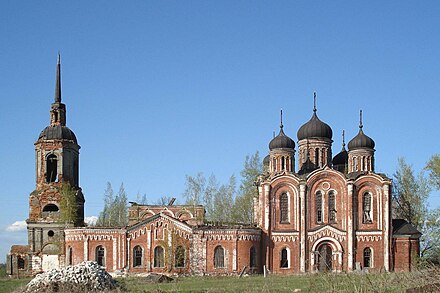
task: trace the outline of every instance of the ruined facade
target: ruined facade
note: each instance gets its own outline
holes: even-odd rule
[[[265,268],[274,273],[285,274],[322,271],[385,270],[408,271],[419,252],[419,232],[404,220],[391,220],[391,179],[374,171],[375,142],[363,132],[362,113],[358,133],[348,144],[348,152],[343,143],[341,152],[332,157],[332,128],[317,117],[316,100],[311,119],[298,130],[298,157],[295,165],[296,143],[284,133],[282,119],[279,134],[269,142],[269,155],[264,159],[264,173],[258,179],[258,197],[254,198],[254,225],[212,226],[204,224],[204,206],[167,205],[163,206],[133,204],[129,209],[129,225],[125,227],[84,227],[84,199],[79,183],[79,146],[75,135],[66,125],[66,107],[61,101],[61,84],[60,63],[58,59],[55,98],[50,111],[50,125],[43,130],[35,144],[36,158],[36,189],[29,196],[28,245],[14,245],[7,257],[7,272],[12,275],[30,275],[56,267],[75,264],[93,259],[109,271],[179,273],[198,273],[227,274],[245,271],[259,273]],[[66,219],[66,185],[73,194],[76,210],[70,212],[70,221]]]

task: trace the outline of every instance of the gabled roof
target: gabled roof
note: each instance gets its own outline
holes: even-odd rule
[[[192,231],[192,227],[185,223],[167,215],[162,213],[160,213],[154,215],[150,217],[131,226],[127,227],[127,232],[130,232],[140,228],[141,227],[156,220],[160,218],[162,218],[171,222],[182,229],[187,231],[190,232]]]
[[[393,231],[393,235],[398,236],[419,236],[423,234],[417,230],[414,226],[403,219],[393,219],[392,221]]]

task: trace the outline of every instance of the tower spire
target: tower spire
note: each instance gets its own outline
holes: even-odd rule
[[[56,77],[55,96],[55,103],[61,103],[61,81],[60,62],[60,52],[58,52],[58,58],[56,70]]]
[[[313,112],[317,113],[315,112],[317,111],[316,104],[316,92],[314,92],[314,105]]]
[[[360,121],[359,128],[362,129],[363,128],[362,117],[362,110],[360,110]]]
[[[343,130],[342,133],[342,149],[345,149],[345,130]]]
[[[280,113],[280,129],[284,128],[283,127],[283,112],[281,108]]]

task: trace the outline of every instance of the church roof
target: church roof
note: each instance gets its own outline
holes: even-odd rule
[[[362,109],[360,112],[360,118],[359,131],[357,135],[348,143],[348,148],[351,152],[351,150],[360,149],[374,149],[375,145],[375,143],[373,139],[364,134],[363,130],[362,117]]]
[[[269,148],[270,150],[279,149],[294,149],[295,147],[295,142],[289,137],[284,133],[283,129],[282,114],[282,109],[281,112],[281,116],[280,131],[278,135],[271,140],[269,144]]]
[[[421,235],[421,231],[420,233],[414,226],[403,219],[393,219],[392,222],[393,231],[393,235],[407,235],[416,236]]]
[[[41,132],[39,136],[38,141],[43,140],[54,140],[56,139],[71,140],[76,144],[77,144],[77,140],[75,135],[73,131],[68,128],[67,126],[58,125],[54,125],[52,126],[48,126]]]

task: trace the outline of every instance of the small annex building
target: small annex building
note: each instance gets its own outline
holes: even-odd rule
[[[131,273],[157,272],[162,273],[231,274],[242,272],[261,273],[265,268],[276,274],[288,274],[325,271],[337,272],[358,270],[409,271],[419,253],[420,232],[404,220],[391,218],[391,180],[386,175],[375,172],[375,141],[364,133],[361,112],[358,134],[349,142],[347,151],[344,136],[341,152],[332,156],[333,129],[317,117],[316,98],[311,119],[298,129],[298,145],[283,131],[282,114],[279,134],[269,142],[269,153],[264,159],[264,173],[257,178],[258,196],[254,198],[254,221],[253,225],[215,226],[205,224],[203,206],[168,205],[164,206],[133,204],[129,208],[129,225],[125,227],[86,227],[84,223],[84,209],[85,199],[79,184],[79,146],[75,133],[66,126],[66,108],[61,99],[61,80],[60,59],[57,60],[55,98],[50,110],[50,125],[43,130],[35,143],[36,161],[36,189],[29,195],[28,245],[13,245],[7,257],[7,273],[14,276],[31,275],[54,268],[77,264],[89,260],[96,261],[110,272],[123,271]],[[63,194],[62,187],[67,182],[75,191],[77,221],[67,225],[61,221]]]

